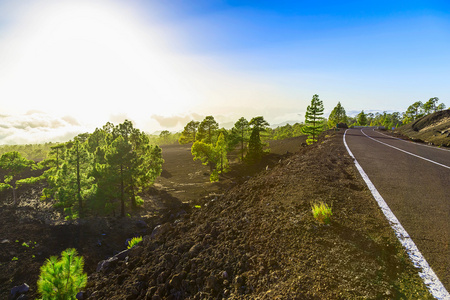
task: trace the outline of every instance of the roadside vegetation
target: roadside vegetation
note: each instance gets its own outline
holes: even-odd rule
[[[109,122],[101,128],[97,128],[92,134],[86,133],[78,135],[72,141],[52,146],[45,159],[36,164],[32,161],[24,158],[17,152],[6,152],[0,158],[0,166],[6,173],[0,185],[0,189],[12,188],[14,196],[14,203],[16,204],[15,190],[17,186],[45,182],[45,186],[42,190],[41,197],[42,201],[49,201],[62,210],[67,219],[74,219],[90,215],[119,215],[124,218],[126,210],[142,205],[143,201],[139,194],[144,189],[152,185],[155,179],[161,174],[163,162],[161,148],[155,145],[151,145],[147,135],[134,127],[130,121],[115,126]],[[35,177],[23,178],[15,181],[16,176],[28,168],[37,169],[42,169],[42,175]]]

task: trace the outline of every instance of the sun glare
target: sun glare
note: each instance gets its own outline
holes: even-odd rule
[[[6,78],[3,95],[21,102],[23,110],[37,109],[56,114],[71,115],[82,121],[91,121],[95,118],[105,120],[112,114],[125,113],[131,118],[148,117],[152,114],[166,114],[183,111],[186,107],[183,95],[183,80],[177,65],[165,47],[165,38],[162,33],[146,26],[131,12],[124,12],[119,6],[107,5],[102,2],[55,2],[35,8],[19,34],[20,40],[16,38],[16,58],[17,62]]]

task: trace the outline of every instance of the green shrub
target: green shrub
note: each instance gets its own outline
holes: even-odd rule
[[[61,257],[60,261],[56,256],[51,256],[41,268],[41,273],[37,283],[38,287],[38,291],[42,296],[42,300],[58,299],[59,300],[69,300],[76,299],[76,294],[87,285],[87,275],[83,271],[84,262],[83,257],[78,257],[76,249],[71,249],[67,249],[61,253]]]
[[[312,211],[314,218],[318,221],[323,224],[328,224],[330,223],[330,219],[332,215],[332,209],[326,204],[322,202],[318,203],[316,203],[312,204]]]
[[[128,243],[128,245],[127,249],[129,249],[133,247],[135,245],[142,241],[142,236],[138,237],[135,237],[131,239]]]

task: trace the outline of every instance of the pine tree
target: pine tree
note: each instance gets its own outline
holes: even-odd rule
[[[237,145],[241,146],[239,147],[239,153],[240,151],[241,160],[244,160],[244,155],[246,148],[246,146],[249,140],[249,122],[243,117],[241,117],[234,125],[234,126],[231,130],[228,140],[228,150],[230,151],[234,150]]]
[[[216,166],[216,168],[220,174],[224,172],[228,169],[227,148],[227,144],[225,139],[223,133],[220,133],[215,147],[215,150],[217,154],[218,160]]]
[[[252,128],[251,134],[250,136],[248,148],[248,152],[246,157],[248,161],[256,161],[260,159],[264,153],[263,148],[265,145],[261,140],[261,132],[265,132],[270,124],[261,116],[252,119],[249,124]]]
[[[337,124],[342,123],[347,123],[347,118],[345,110],[342,106],[340,102],[338,102],[338,103],[334,109],[332,111],[329,116],[327,126],[328,124],[328,128],[334,128]]]
[[[360,126],[366,126],[367,124],[367,116],[364,112],[364,110],[362,110],[357,116],[357,124]],[[387,119],[386,116],[386,112],[384,112],[383,119],[383,126],[386,126],[385,121]]]
[[[126,141],[122,136],[118,136],[113,142],[107,150],[105,156],[107,164],[108,178],[111,184],[109,187],[104,186],[103,188],[114,189],[116,195],[119,195],[120,199],[121,210],[121,217],[125,217],[125,212],[126,184],[130,181],[131,171],[131,162],[134,158],[134,153],[133,155],[131,144]]]
[[[73,141],[67,142],[61,150],[62,152],[59,158],[61,165],[56,164],[56,166],[48,170],[44,173],[49,183],[49,187],[43,193],[45,198],[49,197],[54,198],[57,202],[54,206],[63,208],[67,219],[71,219],[83,217],[83,209],[85,200],[90,193],[93,180],[91,173],[92,167],[92,156],[85,148],[86,143],[81,143],[77,137]]]
[[[317,138],[319,134],[323,131],[323,122],[324,118],[322,117],[324,109],[323,103],[319,98],[318,94],[314,94],[310,104],[307,108],[305,116],[305,125],[302,129],[302,132],[308,136],[306,141],[308,145],[313,144],[311,143],[317,142]]]
[[[11,151],[13,152],[8,152],[3,154],[0,158],[0,167],[7,172],[4,178],[4,183],[0,183],[0,191],[11,188],[13,192],[13,197],[14,205],[17,205],[16,188],[16,182],[15,177],[27,169],[27,168],[33,166],[34,162],[23,157],[20,153],[16,151]]]
[[[196,141],[191,148],[191,152],[194,157],[193,160],[200,160],[203,165],[209,165],[211,173],[210,176],[210,181],[214,182],[219,180],[219,174],[224,173],[228,170],[227,147],[227,143],[223,133],[220,133],[215,145],[209,144],[202,141]]]
[[[210,168],[211,175],[210,176],[210,181],[217,181],[217,174],[215,173],[215,169],[218,159],[217,154],[214,148],[216,148],[211,144],[209,144],[202,141],[196,141],[192,146],[191,148],[191,152],[194,157],[193,160],[199,160],[201,161],[203,165],[208,165]]]
[[[156,178],[161,174],[163,161],[161,148],[157,146],[152,146],[147,135],[138,129],[132,127],[132,122],[126,122],[111,129],[111,133],[107,133],[106,141],[113,141],[96,150],[96,164],[93,173],[96,179],[96,193],[97,193],[95,206],[99,208],[103,207],[115,211],[115,199],[120,199],[120,208],[121,216],[125,216],[125,201],[129,199],[131,207],[136,207],[144,202],[138,195],[143,189],[151,186]],[[115,136],[114,140],[111,138]]]
[[[423,103],[420,101],[416,101],[416,102],[409,106],[403,116],[403,123],[406,124],[411,122],[419,118],[424,115],[423,107]]]
[[[61,253],[61,258],[59,261],[56,256],[50,257],[40,269],[41,271],[40,276],[37,283],[38,287],[38,291],[42,296],[42,300],[76,300],[76,294],[86,286],[87,282],[87,277],[86,273],[83,273],[84,262],[83,257],[78,257],[76,249],[67,249]]]
[[[200,124],[198,128],[198,131],[196,136],[196,140],[200,141],[204,140],[206,143],[211,144],[215,143],[215,139],[218,128],[219,130],[219,125],[215,120],[213,116],[207,116]]]
[[[179,139],[179,143],[182,144],[187,144],[193,142],[195,142],[196,138],[196,136],[200,122],[191,120],[185,127]]]

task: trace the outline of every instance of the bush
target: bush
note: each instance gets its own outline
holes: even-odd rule
[[[59,261],[56,256],[51,256],[41,268],[41,273],[37,283],[38,287],[38,291],[42,296],[42,300],[59,299],[69,300],[76,299],[76,294],[87,285],[87,277],[86,273],[83,273],[84,262],[83,257],[78,257],[76,249],[70,248],[72,249],[67,249],[61,253],[61,258]]]
[[[312,204],[312,211],[314,218],[318,221],[323,224],[328,224],[330,223],[330,219],[332,215],[332,209],[326,204],[322,202],[318,203],[316,203]]]
[[[131,239],[128,243],[128,245],[127,249],[129,249],[133,247],[135,245],[142,241],[142,236],[140,237],[135,237]]]

